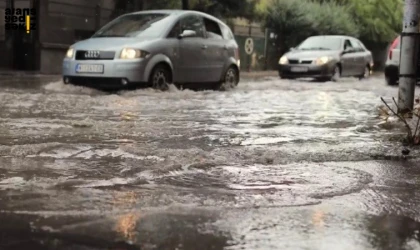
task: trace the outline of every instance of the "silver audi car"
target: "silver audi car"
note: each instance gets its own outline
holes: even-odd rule
[[[143,11],[123,15],[110,22],[98,31],[89,39],[77,42],[69,48],[63,61],[63,80],[65,84],[83,85],[100,88],[123,88],[140,85],[149,86],[161,90],[167,90],[168,84],[172,84],[183,87],[200,87],[205,85],[218,90],[224,90],[236,87],[240,79],[240,62],[238,45],[230,28],[220,20],[201,12],[176,10],[160,10],[158,11]]]

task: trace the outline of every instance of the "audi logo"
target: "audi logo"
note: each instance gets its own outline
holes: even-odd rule
[[[96,51],[90,50],[91,51],[86,51],[85,54],[85,58],[99,58],[100,56],[100,51]]]

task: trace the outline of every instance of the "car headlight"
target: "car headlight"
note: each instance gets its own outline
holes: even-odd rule
[[[73,58],[74,53],[74,49],[73,48],[69,48],[67,51],[66,56],[66,58]]]
[[[327,56],[322,57],[318,58],[313,62],[317,65],[323,65],[329,62],[332,58]]]
[[[123,59],[129,59],[144,58],[148,56],[149,54],[148,52],[136,49],[128,48],[124,48],[121,53],[120,58]]]
[[[288,64],[288,58],[286,56],[282,56],[279,61],[279,64],[285,65],[283,64]]]

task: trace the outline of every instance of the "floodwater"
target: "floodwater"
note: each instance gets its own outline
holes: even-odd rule
[[[408,158],[400,157],[401,147],[398,140],[404,133],[401,125],[395,122],[385,125],[378,112],[381,96],[388,100],[397,95],[397,88],[386,86],[381,76],[367,80],[343,79],[339,82],[317,83],[309,81],[285,81],[273,78],[255,81],[245,80],[235,90],[226,92],[179,90],[173,87],[167,93],[147,89],[110,94],[87,88],[64,85],[61,81],[50,80],[42,82],[32,79],[0,79],[0,249],[154,249],[163,250],[250,249],[420,249],[420,192],[420,165],[416,159],[419,153],[413,150]]]

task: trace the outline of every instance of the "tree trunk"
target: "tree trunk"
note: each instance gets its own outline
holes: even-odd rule
[[[185,10],[189,10],[189,0],[182,0],[182,9]]]

